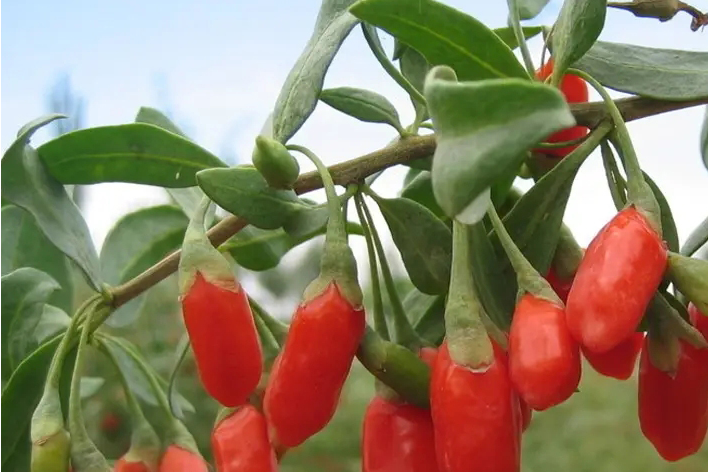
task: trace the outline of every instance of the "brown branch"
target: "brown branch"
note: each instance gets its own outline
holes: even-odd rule
[[[407,137],[378,151],[328,167],[336,184],[345,186],[351,183],[357,182],[379,171],[392,166],[431,156],[435,150],[435,135]],[[180,251],[175,251],[136,277],[111,290],[114,307],[119,307],[175,272],[178,266]],[[641,97],[618,99],[616,103],[626,122],[671,111],[708,103],[708,98],[679,102],[665,101]],[[570,105],[571,110],[579,124],[593,128],[608,116],[603,102]],[[247,225],[245,220],[232,215],[218,222],[207,234],[214,246],[219,246]],[[323,187],[321,180],[317,172],[310,172],[300,176],[294,186],[296,193],[301,194]]]
[[[684,11],[693,17],[690,29],[694,32],[708,24],[708,14],[702,12],[695,7],[678,0],[634,0],[631,2],[608,2],[607,6],[613,8],[622,9],[630,12],[637,17],[648,18],[655,18],[662,22],[670,21],[679,11]]]

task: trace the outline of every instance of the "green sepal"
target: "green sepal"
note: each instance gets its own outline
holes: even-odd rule
[[[256,145],[252,155],[252,160],[253,164],[271,187],[281,189],[291,189],[293,185],[299,176],[300,170],[298,162],[288,151],[283,144],[271,138],[262,135],[258,135],[255,140]]]
[[[31,472],[66,472],[69,466],[71,449],[70,436],[64,425],[59,392],[57,389],[49,388],[44,393],[38,405],[33,414],[31,421],[30,438],[32,443],[31,454]]]
[[[141,462],[147,466],[149,471],[156,471],[157,469],[162,452],[161,442],[157,434],[151,425],[144,417],[136,423],[132,425],[131,444],[129,449],[123,457],[130,462]],[[135,421],[135,417],[131,420]]]
[[[198,272],[210,283],[219,287],[236,292],[241,288],[235,277],[228,261],[211,243],[206,235],[204,220],[212,201],[205,196],[192,218],[185,233],[178,269],[178,282],[180,295],[185,296],[191,287]]]
[[[302,302],[307,303],[324,292],[331,283],[336,283],[340,293],[354,308],[358,309],[363,306],[363,295],[358,280],[358,272],[355,257],[346,240],[330,239],[326,242],[321,262],[320,275],[307,286],[303,293]]]

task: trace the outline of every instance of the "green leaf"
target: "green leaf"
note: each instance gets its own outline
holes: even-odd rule
[[[22,267],[32,267],[47,273],[60,284],[61,289],[54,292],[48,301],[66,311],[71,311],[73,307],[73,280],[68,258],[52,244],[37,225],[33,216],[22,208],[12,205],[6,205],[0,212],[2,221],[0,226],[2,231],[2,276]]]
[[[324,81],[325,74],[343,42],[357,22],[359,21],[347,11],[353,0],[323,0],[320,9],[312,36],[295,64],[288,75],[277,99],[273,113],[272,130],[272,137],[278,141],[285,143],[295,134],[315,109]]]
[[[444,213],[436,201],[433,192],[431,172],[424,171],[420,171],[403,189],[400,196],[415,201],[425,207],[438,217],[444,217]]]
[[[453,68],[461,80],[473,80],[511,77],[528,78],[528,74],[516,58],[510,48],[491,30],[474,18],[441,3],[429,0],[360,0],[351,7],[350,11],[362,20],[381,28],[423,54],[431,65],[445,64]]]
[[[158,405],[158,401],[151,387],[150,382],[136,362],[133,356],[141,357],[139,351],[131,344],[126,340],[108,336],[103,336],[104,345],[114,357],[118,366],[123,374],[129,387],[134,394],[147,403],[154,406]],[[181,395],[175,392],[174,398],[181,409],[191,412],[195,412],[193,405]],[[161,377],[157,376],[159,381],[163,384],[167,383]]]
[[[588,52],[599,36],[604,26],[607,7],[607,0],[565,0],[562,6],[552,34],[551,41],[554,60],[554,68],[553,75],[561,74],[575,62]]]
[[[181,188],[165,188],[165,190],[176,204],[181,208],[187,217],[191,217],[194,213],[200,202],[205,195],[197,186],[193,187]],[[154,125],[185,138],[190,139],[181,129],[164,114],[158,110],[148,107],[141,107],[138,112],[135,119],[135,123],[145,123]],[[214,218],[215,207],[211,206],[206,221],[209,226]]]
[[[441,294],[447,291],[449,284],[452,250],[452,237],[450,229],[428,209],[422,205],[412,200],[404,198],[394,198],[390,199],[376,198],[376,201],[389,228],[394,242],[400,252],[404,264],[412,282],[421,292],[429,294]]]
[[[177,207],[167,205],[139,209],[124,216],[118,221],[107,235],[103,245],[100,258],[104,277],[109,284],[118,285],[127,281],[136,276],[181,246],[189,219]],[[108,318],[107,323],[114,327],[123,326],[133,322],[140,312],[140,307],[144,302],[146,294],[142,294],[119,308]]]
[[[283,229],[269,230],[263,230],[248,225],[220,246],[220,250],[229,252],[239,265],[247,269],[255,271],[263,271],[271,269],[277,266],[284,255],[294,247],[304,241],[288,234]]]
[[[519,11],[519,15],[521,20],[528,20],[533,18],[537,16],[549,2],[549,0],[517,0],[516,3]]]
[[[32,133],[41,126],[62,116],[50,114],[48,117],[37,120],[25,126],[17,138],[7,150],[2,158],[1,181],[0,187],[3,198],[26,210],[34,216],[37,225],[54,245],[77,264],[95,290],[101,290],[101,283],[98,259],[87,225],[73,201],[68,197],[63,186],[47,172],[36,151],[28,145]]]
[[[235,215],[243,218],[254,226],[263,229],[276,229],[282,226],[298,211],[302,210],[303,205],[292,190],[281,190],[271,188],[257,170],[251,167],[235,167],[227,169],[211,169],[199,172],[197,176],[197,181],[204,192],[221,207]]]
[[[34,334],[43,312],[43,307],[52,293],[60,288],[59,284],[49,275],[36,269],[30,268],[20,268],[2,277],[1,281],[2,297],[1,328],[0,333],[2,340],[2,380],[8,379],[13,371],[31,350],[29,349],[34,339]]]
[[[2,427],[1,445],[2,467],[4,468],[13,454],[15,449],[24,447],[22,442],[29,439],[28,432],[31,417],[41,397],[49,364],[62,336],[57,336],[46,342],[23,361],[13,373],[2,392],[0,408],[3,412],[0,420]]]
[[[320,100],[339,111],[340,111],[361,121],[375,123],[385,123],[390,125],[399,131],[403,130],[398,113],[395,108],[386,98],[379,94],[371,91],[349,87],[338,87],[340,88],[326,89],[320,93]]]
[[[314,234],[321,234],[324,230],[329,218],[329,210],[326,204],[317,205],[314,204],[310,205],[304,205],[294,213],[284,224],[283,229],[292,237],[297,239]]]
[[[469,226],[470,248],[470,262],[477,294],[485,310],[494,323],[501,329],[508,330],[516,301],[516,282],[514,274],[504,270],[506,260],[501,258],[495,251],[483,221]]]
[[[705,114],[701,131],[700,139],[701,147],[701,152],[705,166],[708,168],[708,105],[705,108]]]
[[[508,46],[512,49],[516,49],[519,45],[515,35],[513,29],[509,27],[504,27],[502,28],[498,28],[493,30],[496,35]],[[532,26],[530,27],[523,27],[522,32],[526,40],[535,36],[540,33],[544,28],[540,26]]]
[[[64,330],[69,326],[71,319],[68,314],[59,308],[54,306],[44,304],[42,312],[39,321],[35,329],[34,336],[34,340],[37,344],[41,344],[49,338]]]
[[[580,167],[592,151],[599,143],[603,136],[594,133],[573,152],[560,161],[520,198],[503,219],[504,225],[517,246],[528,260],[541,275],[545,275],[549,269],[555,253],[565,210],[574,180]],[[509,271],[510,278],[514,277],[513,270],[499,241],[495,232],[491,238],[496,254],[500,255],[505,270]]]
[[[105,182],[124,182],[174,188],[196,186],[195,175],[199,170],[217,167],[226,167],[224,163],[215,156],[189,140],[156,126],[142,123],[133,123],[122,125],[91,128],[68,133],[46,143],[37,150],[52,175],[64,184],[91,184]]]
[[[437,147],[433,158],[432,179],[436,199],[448,216],[455,217],[471,205],[479,195],[513,168],[518,168],[527,150],[553,132],[573,125],[575,121],[564,98],[558,90],[544,84],[518,79],[502,79],[460,83],[438,77],[450,69],[437,67],[430,72],[426,81],[425,94],[437,134]]]
[[[585,71],[606,87],[619,91],[659,99],[681,101],[708,97],[708,53],[702,52],[652,48],[634,45],[598,41],[573,67]],[[705,150],[706,142],[705,137],[702,142]],[[704,160],[708,159],[704,151]]]
[[[441,295],[433,296],[427,295],[414,288],[406,295],[403,301],[404,310],[407,316],[411,321],[416,332],[425,339],[434,344],[437,345],[441,342],[445,332],[444,321],[445,295]]]
[[[654,194],[659,206],[661,214],[662,236],[663,240],[667,243],[669,250],[675,252],[679,252],[679,240],[678,233],[672,211],[666,198],[660,189],[652,179],[643,171],[644,178]]]
[[[692,255],[708,242],[708,217],[706,217],[699,226],[694,229],[685,242],[680,252],[683,255],[688,257]]]
[[[395,44],[400,45],[399,67],[403,76],[412,84],[414,88],[422,94],[423,93],[425,77],[430,69],[430,65],[422,54],[413,48],[408,46],[396,39]],[[420,109],[423,105],[416,100],[411,97],[411,103],[418,114]],[[427,119],[428,115],[427,112],[422,115],[422,119]]]

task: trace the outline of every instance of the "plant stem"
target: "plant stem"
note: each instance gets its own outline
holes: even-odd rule
[[[606,105],[609,115],[614,123],[616,135],[622,152],[624,156],[624,164],[627,177],[627,198],[629,203],[636,205],[645,212],[650,224],[661,237],[661,222],[659,205],[651,189],[645,181],[637,156],[624,120],[620,111],[603,86],[589,74],[575,69],[569,69],[568,72],[577,75],[586,81],[599,93]]]
[[[427,105],[425,98],[402,74],[388,58],[382,48],[376,32],[375,27],[365,23],[361,23],[362,31],[368,45],[376,58],[384,69],[389,75],[395,81],[409,94],[412,99],[424,106]]]
[[[494,205],[489,205],[488,214],[492,223],[493,227],[506,254],[513,268],[516,273],[520,296],[525,292],[530,293],[538,297],[544,298],[562,305],[561,301],[544,278],[536,270],[521,252],[512,239],[498,215]]]
[[[176,383],[178,373],[181,366],[185,359],[190,346],[190,341],[188,335],[185,333],[177,346],[180,353],[172,370],[168,382],[167,397],[170,410],[173,414],[176,410],[173,401],[173,393]]]
[[[305,147],[297,145],[287,145],[287,149],[299,152],[307,157],[316,167],[317,171],[321,177],[326,194],[329,213],[329,217],[327,227],[326,240],[339,240],[346,241],[347,237],[345,222],[341,209],[340,200],[336,193],[334,182],[328,169],[314,153]]]
[[[380,281],[379,277],[377,259],[370,227],[362,209],[363,204],[363,198],[360,194],[356,194],[355,199],[357,213],[364,232],[367,248],[373,296],[373,309],[374,327],[377,333],[385,340],[389,340],[390,337],[384,313]]]
[[[407,317],[402,303],[396,289],[394,280],[386,256],[385,252],[371,215],[364,199],[360,197],[361,206],[369,227],[376,252],[381,265],[381,269],[389,300],[390,301],[393,315],[393,340],[396,342],[412,349],[416,349],[422,346],[424,343],[415,331]],[[370,189],[364,188],[365,192]]]
[[[609,145],[606,140],[603,140],[601,144],[601,153],[606,177],[613,202],[617,210],[621,210],[626,205],[625,182],[619,172],[615,158]]]
[[[334,181],[341,186],[355,183],[370,175],[392,166],[428,157],[435,152],[435,134],[420,136],[410,136],[393,144],[360,157],[333,165],[330,169]],[[176,251],[167,255],[161,260],[134,278],[111,290],[113,308],[117,308],[131,300],[176,271],[181,251]],[[661,100],[645,97],[632,97],[620,99],[615,102],[626,122],[690,107],[708,104],[708,98],[703,98],[681,102]],[[579,125],[593,128],[608,117],[607,106],[601,102],[571,104],[570,109]],[[231,215],[224,218],[206,233],[214,246],[219,246],[245,227],[247,222],[235,216]],[[309,172],[300,176],[294,186],[294,190],[298,195],[321,188],[322,182],[317,172]],[[428,127],[425,122],[420,127]]]
[[[521,27],[517,0],[507,0],[509,11],[509,19],[522,55],[523,60],[530,77],[533,78],[535,75],[535,68],[527,45],[526,40]]]

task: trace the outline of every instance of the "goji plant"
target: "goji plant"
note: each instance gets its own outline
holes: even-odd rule
[[[647,173],[625,123],[708,103],[708,53],[600,41],[608,7],[626,9],[638,17],[625,21],[671,20],[680,10],[694,17],[689,29],[699,34],[708,17],[684,2],[565,0],[553,24],[534,24],[548,0],[508,0],[508,27],[492,29],[474,17],[434,0],[323,0],[312,36],[288,75],[261,133],[249,137],[253,163],[230,166],[184,134],[165,114],[153,108],[139,108],[134,122],[81,129],[35,145],[34,132],[66,115],[50,114],[25,124],[2,156],[2,467],[10,471],[208,471],[212,461],[218,471],[275,471],[302,444],[328,432],[328,425],[347,400],[342,393],[355,361],[370,372],[375,391],[360,423],[362,469],[367,472],[440,471],[516,472],[523,468],[522,443],[547,411],[583,394],[582,370],[590,367],[636,391],[638,427],[658,456],[672,462],[697,453],[704,446],[708,422],[708,219],[681,239],[667,197]],[[98,255],[83,216],[68,192],[69,186],[121,182],[164,188],[172,203],[138,210],[118,220]],[[388,125],[392,140],[386,147],[326,167],[297,132],[324,105],[364,122]],[[411,99],[413,121],[405,124],[393,104],[378,92],[355,87],[357,79],[324,89],[328,69],[347,37],[361,34],[378,64]],[[572,186],[588,159],[602,160],[606,178],[593,183],[593,190],[611,196],[616,212],[583,250],[563,221]],[[100,386],[112,379],[118,393],[105,401],[126,406],[130,436],[119,454],[107,454],[87,420],[91,397],[105,395]],[[305,288],[296,303],[281,303],[286,323],[264,308],[265,284],[246,291],[241,280],[276,267],[286,283]],[[169,371],[128,338],[139,333],[138,314],[181,334],[168,342],[176,352]],[[317,275],[281,260],[288,252],[306,242],[316,250]],[[185,378],[193,379],[212,410],[200,411],[183,394]],[[149,299],[160,292],[182,311],[179,318],[169,319]],[[394,167],[407,173],[397,194],[379,177]],[[111,436],[123,428],[112,412],[96,425],[100,435]],[[384,244],[389,233],[404,267],[402,283]],[[195,434],[187,425],[195,418],[208,418],[211,435]],[[708,169],[708,115],[699,141],[703,164]],[[327,201],[311,201],[300,196],[324,187]],[[526,41],[542,37],[543,51],[534,58]],[[360,278],[356,267],[366,259],[369,277]],[[367,254],[359,254],[352,242],[362,237]],[[393,37],[393,51],[386,50],[382,35]],[[686,211],[707,212],[704,201]],[[630,96],[613,100],[608,88]],[[301,173],[303,165],[314,165],[317,171]],[[601,98],[589,103],[592,90]]]

